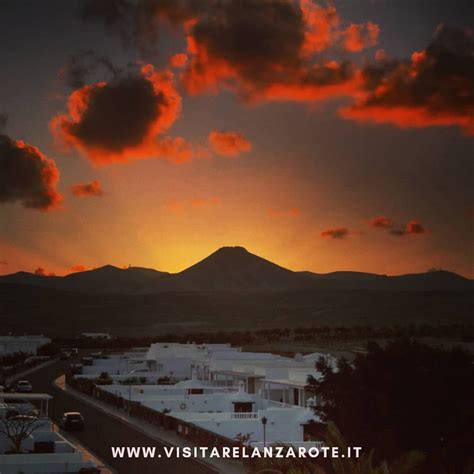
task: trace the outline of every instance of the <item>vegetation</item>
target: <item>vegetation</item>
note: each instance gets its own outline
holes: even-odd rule
[[[337,425],[350,445],[363,446],[365,451],[375,450],[374,459],[378,462],[385,460],[391,462],[404,453],[415,450],[425,453],[427,457],[421,472],[431,474],[435,472],[448,473],[470,473],[474,470],[473,444],[474,409],[472,403],[474,396],[474,367],[472,354],[456,349],[448,351],[431,347],[407,340],[399,340],[382,347],[376,344],[369,344],[365,355],[358,355],[352,365],[343,359],[339,362],[338,371],[334,371],[323,359],[316,364],[323,376],[320,380],[309,377],[308,389],[323,398],[323,404],[315,408],[317,412],[324,421],[332,421]]]
[[[113,383],[113,379],[111,377],[108,372],[102,372],[99,377],[98,377],[94,379],[94,383],[97,385],[110,385]]]
[[[22,442],[26,439],[35,431],[40,428],[41,424],[37,416],[14,416],[10,417],[6,416],[0,416],[0,433],[10,441],[12,446],[12,453],[17,454],[22,453]]]
[[[211,329],[217,331],[249,329],[262,329],[304,326],[339,326],[372,325],[438,324],[445,321],[468,324],[472,321],[473,291],[324,290],[290,291],[246,293],[167,292],[149,295],[137,294],[91,294],[70,292],[38,287],[0,283],[0,318],[4,332],[13,331],[35,333],[48,328],[48,335],[74,335],[84,331],[109,331],[126,336],[143,336],[168,332],[183,334],[193,328],[195,332]]]
[[[186,332],[149,335],[144,337],[119,337],[109,340],[99,342],[93,339],[55,338],[56,343],[66,347],[95,348],[99,345],[104,349],[114,350],[139,346],[146,347],[155,342],[172,342],[185,343],[191,341],[198,343],[219,343],[226,342],[236,345],[246,345],[281,342],[294,342],[309,343],[319,341],[339,343],[364,341],[378,339],[411,338],[418,338],[453,339],[458,341],[469,342],[474,341],[474,325],[453,323],[441,325],[419,324],[397,325],[363,325],[349,326],[335,325],[285,327],[254,330],[198,332]]]
[[[390,463],[383,461],[378,464],[374,464],[374,450],[364,452],[358,457],[348,457],[318,458],[304,457],[296,458],[292,457],[284,458],[254,458],[247,462],[251,473],[259,473],[270,472],[282,474],[417,474],[425,458],[421,452],[411,451],[402,455]],[[325,434],[324,441],[326,446],[337,447],[340,453],[347,453],[348,444],[334,424],[329,421]],[[286,451],[293,446],[286,444],[276,443]]]

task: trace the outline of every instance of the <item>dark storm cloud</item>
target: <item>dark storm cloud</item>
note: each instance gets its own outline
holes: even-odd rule
[[[60,115],[52,120],[51,126],[61,139],[71,146],[85,152],[93,162],[102,163],[124,161],[131,157],[147,157],[157,152],[154,139],[172,125],[180,113],[181,99],[174,86],[172,74],[166,71],[162,72],[155,71],[151,65],[145,65],[138,71],[116,75],[110,82],[102,82],[82,87],[71,94],[68,101],[68,114]]]
[[[160,20],[183,27],[187,37],[187,53],[189,60],[182,77],[187,90],[192,93],[214,90],[222,86],[231,87],[245,100],[318,100],[333,95],[346,94],[351,89],[348,84],[353,78],[354,70],[349,61],[339,65],[336,61],[309,61],[312,56],[332,46],[343,38],[343,30],[338,30],[339,20],[336,10],[333,6],[322,7],[308,0],[297,1],[287,0],[213,0],[209,1],[175,0],[140,0],[136,2],[120,0],[86,1],[83,6],[83,18],[102,22],[108,30],[118,34],[129,44],[133,44],[143,50],[145,46],[153,47],[158,37]]]
[[[62,200],[62,196],[57,192],[56,187],[59,177],[59,172],[54,161],[48,158],[37,148],[20,141],[15,141],[4,135],[0,135],[0,203],[20,201],[25,207],[46,210],[56,208]]]
[[[191,59],[183,76],[184,82],[189,92],[197,93],[207,90],[214,90],[222,85],[235,89],[245,100],[318,100],[332,95],[345,93],[349,90],[348,84],[353,77],[354,69],[348,61],[342,64],[332,61],[313,61],[313,55],[332,46],[336,40],[336,30],[339,21],[334,7],[322,8],[308,1],[299,3],[286,0],[243,0],[217,2],[187,25],[188,53]]]
[[[92,89],[89,96],[89,106],[80,121],[70,125],[69,132],[82,142],[93,147],[99,146],[112,151],[119,151],[126,147],[138,145],[149,128],[157,113],[157,106],[164,100],[163,96],[155,94],[151,83],[141,77],[127,77],[110,83],[105,86]],[[124,116],[130,120],[123,120]]]
[[[91,50],[83,50],[76,53],[69,55],[65,63],[59,72],[59,78],[69,87],[73,89],[79,88],[85,85],[87,77],[96,69],[101,66],[103,67],[113,76],[117,74],[117,70],[107,58],[97,55]]]
[[[212,57],[225,59],[231,64],[239,67],[241,74],[245,77],[254,81],[270,81],[275,71],[275,65],[288,70],[293,70],[300,65],[300,53],[304,40],[304,24],[302,11],[296,4],[288,1],[270,0],[244,0],[237,2],[218,2],[213,9],[203,14],[191,29],[190,33],[198,45],[203,45]]]
[[[403,127],[421,127],[433,125],[458,125],[470,134],[474,134],[474,44],[473,33],[467,29],[452,26],[442,25],[438,28],[432,41],[425,50],[413,53],[411,59],[402,60],[394,59],[385,59],[366,66],[362,73],[366,93],[360,101],[342,111],[343,116],[361,121],[390,122]]]

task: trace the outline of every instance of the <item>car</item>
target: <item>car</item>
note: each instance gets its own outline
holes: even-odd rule
[[[32,391],[32,386],[30,382],[26,380],[21,380],[17,382],[15,386],[15,391],[18,393],[31,393]]]
[[[60,427],[66,430],[84,430],[84,419],[80,412],[64,412],[60,420]]]

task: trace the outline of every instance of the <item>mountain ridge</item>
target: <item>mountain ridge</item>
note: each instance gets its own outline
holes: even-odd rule
[[[240,246],[228,246],[220,248],[195,264],[177,273],[169,273],[143,267],[118,268],[112,265],[105,265],[95,269],[68,274],[64,276],[43,276],[22,271],[8,275],[0,276],[0,283],[13,283],[89,293],[151,294],[166,291],[199,291],[203,292],[238,291],[252,292],[296,290],[303,289],[338,289],[357,290],[366,289],[416,291],[461,291],[473,289],[473,281],[455,273],[444,270],[390,276],[356,271],[337,271],[323,274],[306,271],[293,271],[252,253]]]

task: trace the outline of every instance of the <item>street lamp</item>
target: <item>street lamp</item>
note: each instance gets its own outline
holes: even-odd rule
[[[131,405],[131,382],[132,384],[131,378],[131,374],[133,370],[130,370],[129,360],[128,357],[126,361],[127,367],[128,387],[128,414],[130,417]]]
[[[261,418],[261,422],[263,426],[263,443],[264,449],[266,446],[266,425],[268,420],[265,416]]]

